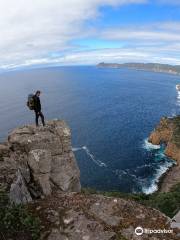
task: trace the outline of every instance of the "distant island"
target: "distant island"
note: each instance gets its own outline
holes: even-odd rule
[[[166,64],[152,63],[125,63],[121,64],[115,63],[106,63],[102,62],[98,64],[97,63],[97,67],[110,68],[127,68],[139,70],[151,71],[155,72],[159,72],[173,74],[180,74],[180,65],[170,65]]]

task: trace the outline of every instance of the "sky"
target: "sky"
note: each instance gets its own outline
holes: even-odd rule
[[[93,65],[102,62],[120,63],[131,62],[155,62],[169,64],[180,65],[180,0],[25,0],[0,0],[0,69],[2,70],[26,67],[48,65]]]

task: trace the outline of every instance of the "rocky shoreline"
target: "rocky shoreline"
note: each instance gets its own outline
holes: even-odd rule
[[[176,165],[172,165],[166,172],[162,174],[162,175],[159,179],[158,184],[157,182],[158,188],[156,192],[158,193],[165,192],[169,192],[172,187],[178,183],[177,181],[174,181],[174,184],[169,184],[169,180],[170,182],[173,177],[172,176],[172,175],[176,170],[177,165],[176,167]],[[179,175],[179,171],[178,169],[178,173]]]
[[[161,192],[168,192],[175,184],[180,183],[180,116],[177,116],[172,118],[163,117],[160,122],[151,134],[148,140],[151,143],[155,145],[165,144],[166,146],[165,152],[166,156],[176,161],[176,165],[173,165],[166,173],[162,175],[158,184],[160,193]]]

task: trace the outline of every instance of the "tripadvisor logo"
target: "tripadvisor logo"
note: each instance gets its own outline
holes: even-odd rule
[[[142,235],[143,234],[172,234],[173,232],[173,230],[171,229],[150,229],[144,228],[143,230],[143,228],[139,226],[139,228],[138,226],[135,230],[135,234],[138,236]]]
[[[137,227],[135,230],[135,234],[139,236],[143,234],[143,232],[144,232],[142,227]]]

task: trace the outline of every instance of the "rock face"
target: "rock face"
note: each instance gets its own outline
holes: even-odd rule
[[[55,196],[50,196],[45,199],[36,201],[29,206],[31,212],[35,211],[42,221],[42,235],[41,239],[46,240],[140,240],[178,240],[178,229],[174,229],[174,233],[164,234],[145,234],[138,236],[135,233],[135,229],[139,226],[145,229],[162,229],[171,230],[170,225],[170,219],[155,209],[145,207],[133,201],[119,198],[107,197],[100,195],[91,195],[79,193],[59,193],[57,192]]]
[[[6,143],[0,145],[0,178],[2,187],[6,189],[10,189],[10,197],[13,202],[18,203],[24,203],[32,201],[34,199],[49,195],[56,189],[66,192],[79,192],[81,188],[80,181],[80,174],[71,146],[71,135],[70,130],[64,121],[56,120],[47,122],[46,127],[41,127],[37,128],[31,125],[16,129],[10,134]]]
[[[149,138],[149,142],[151,142],[153,144],[158,145],[162,143],[166,143],[166,144],[170,141],[173,131],[174,126],[173,121],[173,119],[167,118],[162,118],[160,122],[153,132],[151,134]]]
[[[173,167],[171,171],[170,170],[164,178],[164,179],[162,183],[161,190],[166,192],[175,184],[180,182],[180,116],[175,116],[177,117],[169,118],[162,118],[160,122],[153,132],[151,134],[149,138],[149,142],[153,144],[158,145],[164,143],[166,146],[165,153],[168,157],[173,159],[177,161],[177,165]]]

